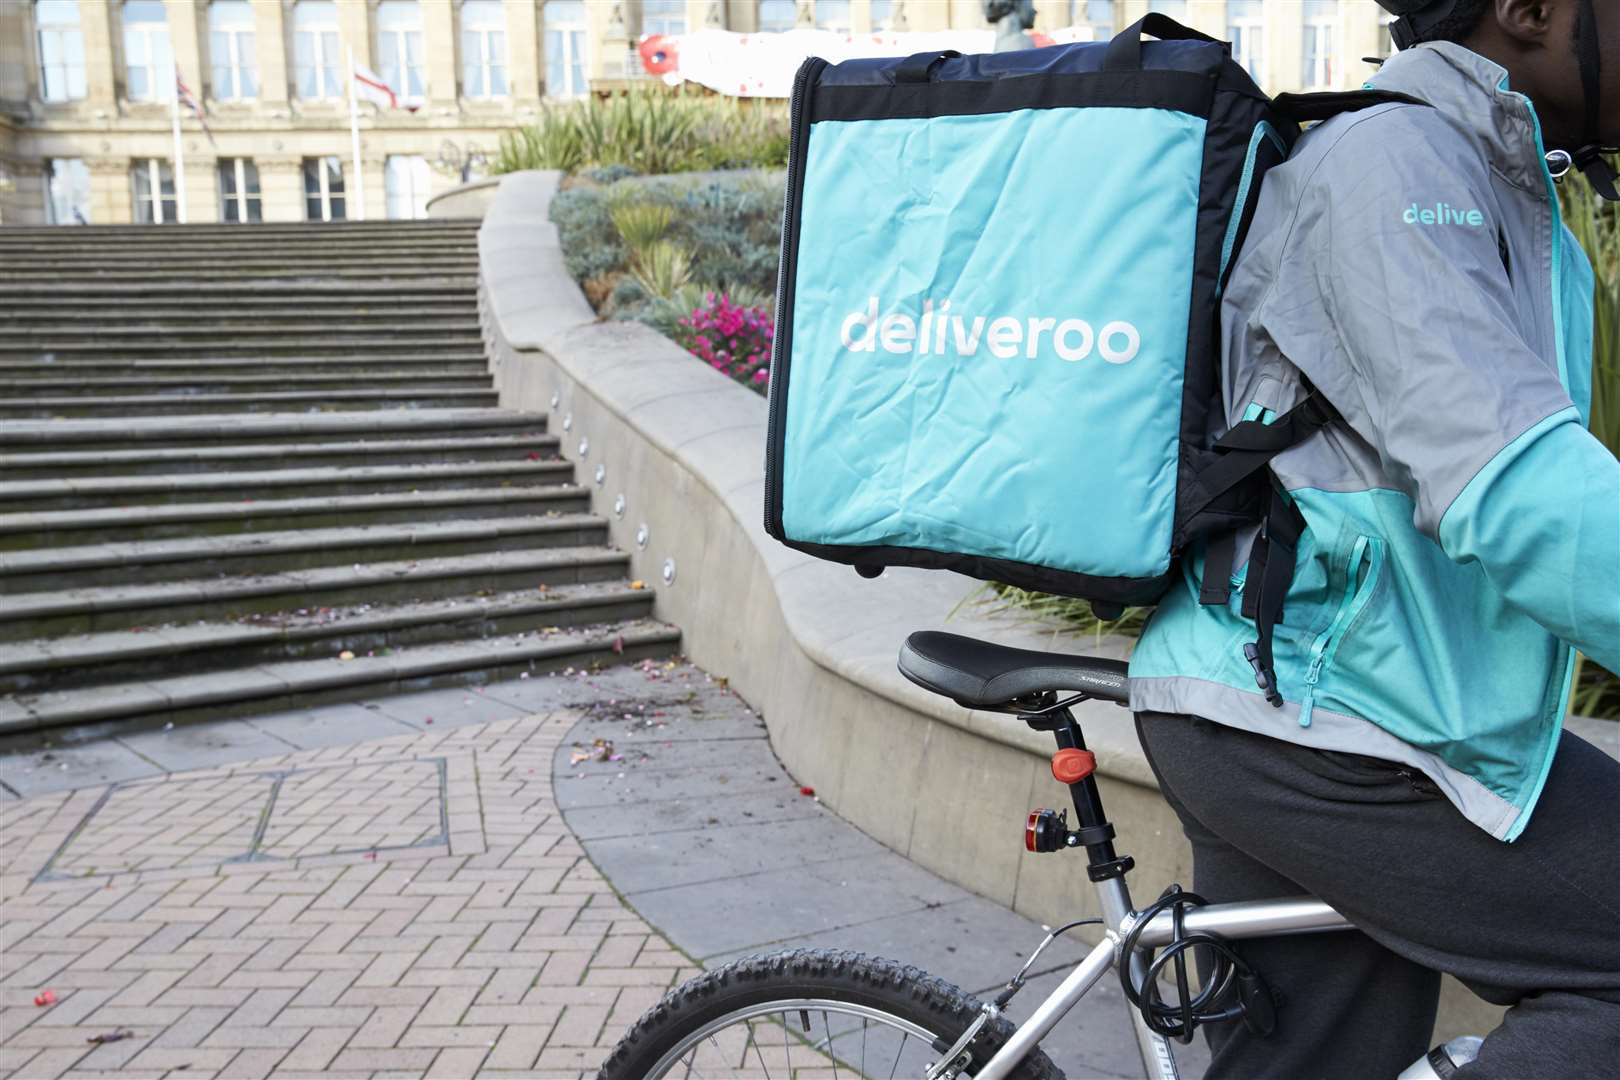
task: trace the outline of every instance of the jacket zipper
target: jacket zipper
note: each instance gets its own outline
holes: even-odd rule
[[[1331,662],[1344,635],[1368,602],[1376,585],[1383,558],[1384,540],[1359,535],[1353,548],[1347,569],[1348,579],[1338,610],[1327,630],[1316,639],[1311,650],[1309,663],[1304,677],[1305,691],[1299,710],[1300,727],[1310,727],[1317,689],[1323,670]],[[1361,577],[1363,562],[1366,566],[1365,578]]]
[[[790,130],[775,316],[768,393],[764,506],[764,528],[769,535],[785,540],[780,503],[780,474],[782,463],[779,443],[786,405],[788,372],[791,348],[790,337],[792,278],[796,267],[798,216],[809,130],[810,83],[828,63],[818,56],[805,59],[795,76],[790,102]]]

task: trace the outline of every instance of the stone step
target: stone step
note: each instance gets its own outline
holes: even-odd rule
[[[288,499],[204,502],[37,512],[0,513],[0,551],[18,551],[47,547],[308,528],[339,527],[401,522],[462,521],[484,518],[553,513],[584,513],[590,510],[589,490],[573,484],[545,487],[473,488],[383,492],[355,495],[325,495]]]
[[[481,223],[475,219],[415,219],[408,221],[379,220],[371,221],[227,223],[207,222],[154,226],[146,224],[89,224],[70,227],[51,225],[7,225],[6,236],[12,238],[95,240],[116,239],[119,243],[149,242],[161,244],[196,236],[249,237],[256,243],[280,236],[309,234],[333,241],[349,236],[378,235],[382,236],[476,234]]]
[[[364,336],[345,336],[336,344],[331,336],[297,335],[273,335],[254,342],[231,337],[177,341],[137,335],[127,340],[115,340],[103,335],[80,341],[39,340],[26,343],[0,343],[0,360],[88,359],[149,357],[218,359],[252,357],[314,357],[336,346],[347,352],[387,352],[399,355],[440,356],[446,353],[465,353],[481,349],[481,338],[474,334],[447,336],[393,338],[371,334]]]
[[[544,425],[538,425],[533,433],[417,439],[233,445],[218,446],[17,453],[0,453],[0,476],[12,481],[79,478],[92,476],[173,475],[195,473],[281,469],[293,467],[432,464],[481,461],[560,460],[558,437],[544,433]]]
[[[389,373],[381,369],[368,373],[281,375],[242,375],[195,377],[139,375],[65,378],[61,377],[7,377],[0,372],[0,398],[124,396],[134,394],[168,395],[245,393],[257,390],[315,392],[327,389],[423,389],[428,390],[490,388],[492,379],[488,372],[470,371],[459,374],[417,373]]]
[[[105,684],[285,661],[334,657],[346,650],[360,656],[429,643],[521,635],[544,640],[562,628],[646,618],[652,614],[654,592],[620,581],[449,598],[412,603],[309,608],[230,621],[218,620],[0,644],[0,694],[38,694]]]
[[[265,392],[237,394],[202,394],[187,396],[141,395],[95,397],[22,397],[0,398],[0,418],[93,417],[121,416],[131,414],[153,416],[205,413],[214,414],[231,409],[250,413],[279,412],[302,409],[318,409],[331,404],[341,404],[344,409],[444,408],[499,404],[497,394],[493,389],[427,389],[329,390]]]
[[[84,326],[72,321],[0,327],[0,349],[55,347],[55,343],[102,344],[132,343],[139,346],[188,346],[196,341],[274,342],[292,336],[325,341],[329,349],[340,350],[354,337],[371,340],[426,336],[436,339],[459,335],[467,346],[479,341],[480,326],[476,318],[438,317],[427,320],[413,319],[402,310],[385,322],[350,325],[309,316],[295,319],[223,318],[196,324],[138,319],[124,320],[111,327]]]
[[[378,371],[431,374],[463,374],[489,371],[489,363],[481,353],[471,352],[414,356],[393,354],[355,354],[346,352],[334,357],[212,358],[41,359],[32,358],[0,360],[0,378],[26,378],[36,376],[50,378],[94,378],[104,376],[131,377],[143,374],[162,376],[257,376],[313,374],[318,375],[366,374]]]
[[[204,710],[210,718],[300,707],[332,701],[518,676],[521,672],[540,673],[674,655],[680,640],[678,629],[644,619],[566,629],[550,635],[461,640],[392,651],[385,655],[296,660],[222,671],[0,699],[0,735],[64,726],[139,720],[149,722],[189,720]]]
[[[0,599],[0,640],[15,641],[261,613],[283,612],[312,607],[406,602],[477,594],[478,590],[509,591],[608,581],[624,577],[629,565],[626,554],[601,547],[563,547],[312,568],[265,575],[239,576],[12,594]]]
[[[190,282],[193,288],[212,288],[215,282],[247,283],[262,280],[362,280],[369,283],[429,279],[460,283],[463,289],[474,287],[478,274],[478,262],[468,259],[444,266],[414,262],[397,266],[378,266],[361,261],[312,265],[292,262],[278,266],[230,267],[211,267],[207,272],[207,285],[198,285],[198,271],[192,267],[113,267],[97,264],[81,267],[65,267],[50,263],[39,266],[14,266],[9,262],[0,263],[0,285],[10,288],[12,283],[49,277],[65,290],[100,287],[101,282]]]
[[[425,255],[398,253],[372,255],[359,250],[348,254],[329,253],[319,257],[291,255],[253,257],[223,253],[186,260],[172,260],[161,254],[123,260],[86,257],[81,259],[49,257],[4,257],[3,272],[14,277],[27,273],[58,274],[70,278],[98,278],[104,275],[153,274],[189,277],[203,287],[217,277],[237,278],[262,274],[304,277],[324,277],[336,271],[350,271],[379,279],[403,272],[413,274],[428,272],[441,276],[477,274],[477,253]]]
[[[120,301],[115,304],[78,300],[55,303],[0,304],[7,327],[20,330],[56,326],[79,328],[89,325],[191,329],[224,321],[245,325],[299,323],[323,326],[398,322],[402,319],[434,320],[435,324],[464,322],[476,325],[479,318],[475,301],[441,298],[404,302],[384,301],[362,306],[350,300],[317,302],[312,299],[293,306],[286,302],[201,306],[169,301]]]
[[[232,309],[254,302],[277,304],[320,302],[376,306],[383,303],[409,303],[416,299],[465,302],[476,300],[476,283],[458,279],[445,281],[425,279],[407,284],[393,284],[384,288],[368,282],[276,280],[208,280],[206,290],[199,290],[196,279],[175,281],[136,280],[92,283],[82,295],[65,290],[60,283],[43,284],[39,278],[9,285],[0,296],[0,308],[15,309],[29,306],[37,300],[55,300],[62,303],[82,303],[86,295],[106,304],[182,303],[198,307]]]
[[[95,544],[0,553],[0,596],[214,577],[235,574],[265,574],[337,565],[470,555],[482,552],[602,545],[607,542],[607,521],[588,513],[310,529]]]
[[[39,451],[53,452],[79,446],[110,450],[162,447],[214,446],[247,442],[280,445],[341,438],[353,441],[443,437],[451,434],[540,432],[546,429],[546,417],[503,410],[476,408],[448,408],[440,409],[252,414],[223,414],[174,417],[129,417],[116,420],[90,418],[40,421],[18,420],[0,426],[0,452]]]
[[[316,467],[238,472],[219,472],[142,476],[99,476],[34,480],[0,481],[0,510],[9,513],[192,503],[209,499],[268,499],[361,494],[385,491],[524,486],[557,486],[573,480],[573,464],[566,461],[509,461]]]

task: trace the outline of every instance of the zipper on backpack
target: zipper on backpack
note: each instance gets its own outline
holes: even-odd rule
[[[1310,727],[1317,690],[1323,671],[1332,660],[1344,637],[1369,600],[1376,585],[1383,558],[1384,540],[1359,535],[1353,548],[1347,569],[1348,579],[1338,610],[1328,628],[1313,643],[1304,679],[1305,691],[1300,705],[1298,721],[1301,727]],[[1367,567],[1364,578],[1362,572],[1363,563]]]
[[[764,527],[768,534],[786,540],[781,518],[779,485],[782,465],[777,436],[785,419],[788,368],[791,362],[790,334],[785,325],[796,266],[797,220],[809,132],[809,83],[828,64],[823,58],[811,57],[805,60],[796,73],[790,99],[790,138],[788,151],[774,331],[768,390],[766,445],[767,456],[764,499]]]

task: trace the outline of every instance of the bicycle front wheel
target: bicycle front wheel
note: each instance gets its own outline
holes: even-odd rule
[[[744,958],[695,978],[669,992],[626,1033],[601,1069],[600,1080],[659,1080],[663,1078],[735,1078],[797,1080],[858,1076],[886,1080],[915,1080],[955,1042],[978,1015],[981,1003],[964,991],[919,969],[857,953],[831,950],[797,950]],[[1010,1036],[1014,1025],[1000,1018],[984,1027],[970,1046],[971,1062],[961,1075],[969,1078]],[[1061,1080],[1063,1075],[1038,1049],[1026,1058],[1014,1075],[1021,1080]]]

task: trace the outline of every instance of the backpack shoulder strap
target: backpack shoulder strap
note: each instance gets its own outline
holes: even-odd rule
[[[1357,111],[1382,104],[1400,103],[1427,106],[1426,102],[1405,93],[1368,88],[1358,90],[1334,92],[1284,93],[1273,98],[1273,105],[1280,112],[1301,124],[1319,122],[1346,112]]]

